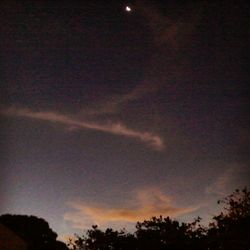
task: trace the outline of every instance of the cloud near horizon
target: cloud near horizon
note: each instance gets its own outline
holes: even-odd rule
[[[225,196],[232,192],[237,188],[241,188],[242,184],[247,186],[248,182],[249,182],[248,178],[250,173],[250,171],[247,165],[243,164],[232,164],[227,167],[211,184],[206,187],[205,192],[207,194],[212,195]]]
[[[177,216],[188,213],[192,212],[198,209],[197,207],[192,207],[180,208],[175,206],[171,198],[164,194],[158,189],[149,189],[145,190],[137,191],[135,198],[130,201],[126,204],[119,207],[112,208],[108,206],[101,204],[92,204],[80,201],[74,201],[69,203],[69,206],[75,210],[64,214],[64,219],[72,224],[72,227],[76,229],[82,229],[89,226],[93,224],[101,225],[114,222],[124,222],[135,223],[138,221],[142,221],[146,219],[149,219],[153,216]]]
[[[75,119],[66,115],[53,112],[38,111],[34,111],[30,109],[10,107],[12,108],[2,109],[1,108],[0,113],[3,115],[18,117],[23,117],[33,119],[46,121],[55,123],[59,123],[64,125],[69,126],[69,128],[87,129],[94,130],[102,132],[110,133],[111,134],[124,136],[126,137],[138,139],[143,142],[150,145],[153,149],[157,150],[161,150],[165,147],[163,141],[160,136],[153,134],[149,132],[145,132],[131,129],[120,123],[109,123],[103,124],[91,122],[83,121],[85,120]]]

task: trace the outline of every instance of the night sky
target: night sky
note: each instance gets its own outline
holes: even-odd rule
[[[0,7],[1,35],[0,43],[1,57],[0,67],[1,95],[0,103],[1,127],[0,214],[6,213],[34,215],[46,219],[50,225],[62,238],[96,224],[104,228],[108,226],[131,229],[136,221],[160,215],[176,218],[181,221],[190,221],[199,215],[207,222],[217,211],[217,200],[246,185],[250,174],[249,168],[248,143],[250,138],[248,109],[249,89],[249,57],[247,52],[249,45],[249,4],[239,4],[228,1],[217,3],[201,1],[195,4],[188,4],[183,1],[112,1],[105,2],[83,1],[73,4],[68,1],[1,1]],[[131,12],[126,11],[126,5],[130,6]]]

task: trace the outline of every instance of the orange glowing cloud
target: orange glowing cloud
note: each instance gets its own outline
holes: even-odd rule
[[[53,112],[45,112],[43,111],[39,112],[28,109],[20,109],[12,107],[7,109],[1,110],[1,114],[11,116],[27,117],[26,118],[41,120],[49,122],[58,123],[68,126],[70,128],[86,129],[95,130],[112,134],[117,135],[125,136],[131,138],[139,139],[139,140],[152,146],[156,150],[160,150],[164,148],[164,145],[162,140],[160,137],[149,132],[144,132],[136,130],[131,129],[120,123],[115,123],[101,124],[92,122],[88,122],[80,119],[75,119],[71,117],[66,115]]]
[[[67,213],[63,216],[65,220],[70,222],[74,228],[84,228],[87,223],[83,224],[86,218],[88,222],[91,222],[95,224],[104,224],[112,222],[135,222],[140,221],[151,218],[153,216],[157,216],[161,215],[166,216],[178,216],[183,214],[192,212],[198,209],[197,207],[180,208],[173,205],[172,199],[164,194],[158,189],[150,189],[148,190],[144,190],[137,192],[135,200],[130,201],[128,204],[125,204],[121,207],[111,208],[103,205],[91,204],[79,201],[72,202],[68,204],[75,210]]]

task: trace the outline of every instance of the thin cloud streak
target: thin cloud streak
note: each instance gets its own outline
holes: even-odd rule
[[[148,96],[160,90],[163,84],[162,82],[153,82],[143,81],[143,83],[141,83],[135,86],[132,90],[127,93],[122,94],[110,96],[107,101],[103,100],[99,102],[93,104],[93,106],[87,109],[82,109],[81,113],[88,116],[96,116],[106,114],[115,114],[119,113],[121,108],[129,103]]]
[[[177,19],[179,20],[174,20],[174,19],[162,14],[159,9],[148,3],[141,4],[138,0],[137,5],[140,10],[144,15],[147,20],[148,24],[152,31],[154,36],[155,42],[158,46],[163,46],[167,45],[176,51],[184,45],[187,41],[194,31],[197,24],[199,20],[201,13],[203,9],[203,4],[196,5],[192,6],[193,8],[188,17],[182,17]]]
[[[162,139],[158,136],[148,132],[143,132],[131,129],[120,123],[112,123],[104,124],[92,123],[77,119],[74,119],[66,115],[61,114],[53,112],[45,112],[43,111],[39,112],[33,111],[29,109],[20,109],[12,107],[7,109],[1,110],[1,114],[11,116],[16,116],[23,117],[45,121],[59,123],[71,127],[94,130],[109,133],[111,134],[124,136],[137,139],[152,146],[153,149],[158,150],[163,150],[164,146]]]
[[[244,183],[247,185],[249,181],[247,177],[248,177],[250,172],[247,166],[243,164],[234,164],[230,166],[228,166],[228,167],[217,179],[208,186],[206,187],[205,192],[206,194],[224,196],[231,192],[236,188],[237,188]],[[244,180],[244,175],[245,177],[246,180]]]
[[[148,68],[143,80],[127,93],[109,96],[109,98],[93,103],[89,108],[81,110],[81,113],[87,116],[97,116],[105,114],[118,114],[122,107],[141,98],[144,98],[159,91],[167,85],[166,82],[171,81],[171,77],[178,77],[183,74],[182,64],[179,63],[180,57],[178,53],[178,49],[185,48],[191,41],[192,34],[195,32],[195,28],[199,21],[200,16],[204,6],[201,4],[196,6],[194,5],[188,17],[183,17],[176,20],[163,14],[160,9],[149,3],[141,3],[140,1],[136,1],[135,8],[143,15],[148,26],[151,31],[155,44],[161,49],[155,55],[148,58]]]
[[[151,218],[153,216],[163,215],[164,216],[177,216],[188,213],[192,212],[198,209],[197,207],[180,208],[173,205],[173,201],[159,190],[155,189],[149,190],[143,190],[137,193],[135,202],[134,200],[130,202],[132,204],[125,204],[125,206],[116,208],[111,208],[106,206],[86,203],[85,202],[77,201],[69,203],[70,207],[74,209],[74,211],[66,213],[64,216],[65,220],[70,222],[74,228],[83,229],[81,228],[86,227],[89,225],[84,224],[83,219],[93,223],[98,224],[104,224],[112,222],[128,222],[133,223],[147,219]]]

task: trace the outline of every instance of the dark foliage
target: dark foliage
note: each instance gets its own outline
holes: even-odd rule
[[[80,250],[110,250],[115,249],[113,250],[137,249],[136,246],[136,241],[135,236],[129,233],[125,232],[125,230],[117,231],[112,230],[114,229],[109,228],[104,231],[100,230],[97,226],[92,226],[92,229],[88,230],[86,236],[81,236],[83,237],[77,236],[76,240],[71,240],[69,244],[73,249]]]
[[[122,231],[119,232],[112,229],[100,230],[97,226],[93,226],[83,237],[77,236],[76,240],[71,240],[69,246],[76,250],[110,250],[114,249],[119,250],[169,250],[188,250],[186,249],[199,250],[207,249],[214,250],[220,249],[227,250],[242,250],[250,249],[250,193],[246,188],[242,190],[237,190],[232,194],[217,203],[225,205],[223,212],[217,216],[213,216],[213,222],[206,228],[200,224],[201,220],[199,217],[191,223],[180,223],[169,218],[157,217],[141,222],[137,222],[136,227],[136,231],[133,235]]]
[[[207,249],[214,250],[243,250],[250,249],[250,192],[245,188],[241,190],[237,190],[232,194],[217,202],[224,205],[223,210],[219,215],[213,217],[213,222],[209,224],[209,227],[205,227],[200,224],[201,218],[199,217],[191,223],[180,223],[169,218],[155,217],[136,224],[136,230],[134,234],[129,233],[124,230],[118,231],[109,228],[104,231],[95,226],[88,230],[86,234],[82,236],[76,236],[76,239],[70,241],[68,245],[71,249],[78,250],[171,250],[203,250]],[[28,250],[68,250],[67,246],[63,243],[56,240],[57,234],[50,228],[48,223],[43,219],[34,216],[18,215],[11,215],[8,214],[0,216],[0,222],[26,241],[28,245]]]
[[[214,222],[210,224],[210,227],[207,233],[208,240],[209,240],[208,244],[211,249],[226,249],[230,250],[233,249],[237,249],[241,250],[250,249],[250,193],[246,188],[241,191],[237,189],[234,193],[230,195],[223,200],[218,201],[219,204],[225,204],[224,211],[219,214],[219,215],[214,217]]]
[[[136,235],[138,242],[138,249],[160,249],[158,250],[165,249],[186,249],[186,244],[188,241],[189,236],[188,235],[188,230],[189,226],[185,223],[179,224],[179,221],[172,220],[168,217],[163,219],[161,216],[158,218],[154,217],[150,220],[146,220],[142,223],[138,222],[136,226],[137,232],[136,230]]]
[[[48,223],[44,219],[38,218],[34,216],[20,215],[16,215],[6,214],[0,216],[0,223],[1,223],[10,229],[25,241],[28,245],[28,250],[64,250],[68,249],[66,245],[61,242],[56,240],[57,234],[50,228]]]

